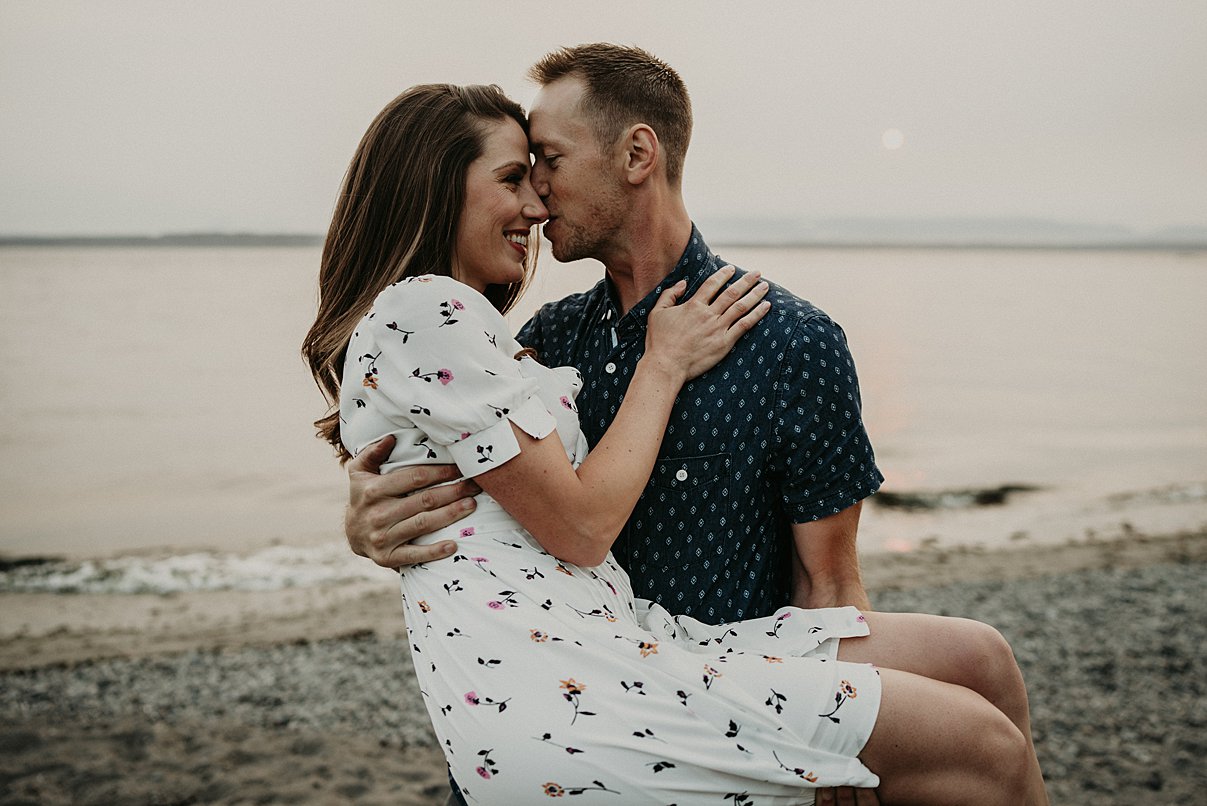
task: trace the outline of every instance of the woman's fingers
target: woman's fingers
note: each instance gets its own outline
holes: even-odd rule
[[[712,274],[695,292],[688,302],[706,306],[709,312],[720,319],[726,329],[731,328],[759,307],[759,302],[769,289],[768,283],[762,281],[760,272],[747,272],[727,286],[723,286],[737,272],[734,266],[726,265]],[[741,332],[745,332],[765,314],[766,310],[746,322]],[[660,305],[667,292],[659,300]]]
[[[770,310],[770,304],[762,299],[770,289],[757,273],[749,273],[733,279],[737,270],[731,266],[725,266],[713,273],[685,300],[687,285],[682,281],[663,291],[651,311],[646,343],[647,353],[657,353],[668,358],[691,379],[713,366],[731,350],[741,336],[750,331]]]
[[[769,287],[768,283],[756,280],[754,285],[745,291],[720,313],[720,318],[725,327],[731,327],[759,307],[762,299],[768,293]],[[735,282],[722,296],[728,293],[739,284]],[[748,275],[738,282],[746,281]]]
[[[654,308],[667,308],[676,305],[686,289],[687,285],[686,280],[680,280],[672,286],[663,290],[659,296],[655,304]]]
[[[716,271],[705,280],[695,292],[689,301],[698,302],[708,305],[713,301],[729,279],[734,275],[736,268],[731,265],[725,265]]]
[[[769,301],[764,300],[755,304],[753,308],[739,318],[728,328],[727,332],[734,344],[743,335],[751,330],[771,309],[771,305]]]
[[[720,293],[716,294],[710,305],[714,312],[720,314],[727,310],[751,290],[761,280],[761,274],[755,271],[746,273],[739,277]]]

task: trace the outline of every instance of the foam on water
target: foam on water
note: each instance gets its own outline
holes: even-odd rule
[[[299,547],[280,545],[247,555],[237,555],[209,552],[160,557],[131,556],[74,563],[51,561],[14,563],[0,574],[0,592],[93,593],[113,594],[168,593],[227,590],[260,591],[381,579],[384,571],[365,559],[352,555],[345,546]]]
[[[1207,529],[1207,482],[1192,482],[1073,501],[1058,493],[1024,485],[1007,485],[1002,488],[879,493],[865,512],[860,538],[866,551],[911,551],[933,545],[954,546],[974,543],[989,547],[1009,545],[1024,536],[1046,542],[1063,542],[1097,536],[1104,539],[1140,534],[1158,535]],[[136,555],[73,562],[33,557],[0,559],[0,593],[168,594],[201,591],[264,591],[384,580],[390,573],[351,553],[343,543],[332,541],[329,545],[301,547],[281,544],[248,554],[204,552],[154,556]],[[1026,502],[1013,504],[1016,493]]]

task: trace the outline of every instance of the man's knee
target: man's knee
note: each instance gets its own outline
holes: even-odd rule
[[[997,629],[985,623],[969,620],[962,620],[960,641],[964,657],[961,664],[968,679],[962,683],[996,704],[1001,704],[1021,698],[1025,702],[1026,694],[1021,675],[1012,647]]]
[[[982,754],[983,765],[978,772],[989,779],[987,791],[1001,792],[1000,803],[1004,806],[1014,806],[1026,802],[1030,784],[1030,751],[1025,737],[1015,725],[1004,717],[985,726],[984,743]]]

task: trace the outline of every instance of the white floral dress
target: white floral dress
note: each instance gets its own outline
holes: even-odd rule
[[[460,551],[450,558],[408,568],[401,579],[404,614],[421,691],[453,776],[469,803],[516,804],[563,797],[617,804],[810,804],[816,787],[838,785],[875,786],[879,780],[856,757],[874,726],[881,686],[873,666],[836,661],[838,638],[868,634],[867,624],[855,608],[808,610],[786,607],[765,618],[717,626],[670,614],[659,605],[633,597],[628,577],[609,555],[599,567],[585,568],[558,561],[484,492],[473,515],[423,540],[457,539]],[[381,293],[349,342],[340,403],[343,442],[354,455],[389,433],[397,444],[384,470],[414,464],[455,462],[468,477],[499,466],[519,452],[512,425],[539,439],[556,431],[575,466],[587,453],[573,402],[582,380],[571,367],[547,368],[519,352],[502,316],[477,292],[447,277],[425,276],[394,284]]]

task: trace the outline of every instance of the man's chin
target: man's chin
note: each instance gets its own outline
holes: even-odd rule
[[[556,261],[563,263],[568,263],[578,259],[568,243],[564,241],[550,239],[551,252]]]
[[[550,239],[551,252],[556,261],[563,263],[569,263],[591,257],[581,242],[570,238],[560,238],[556,240]]]

